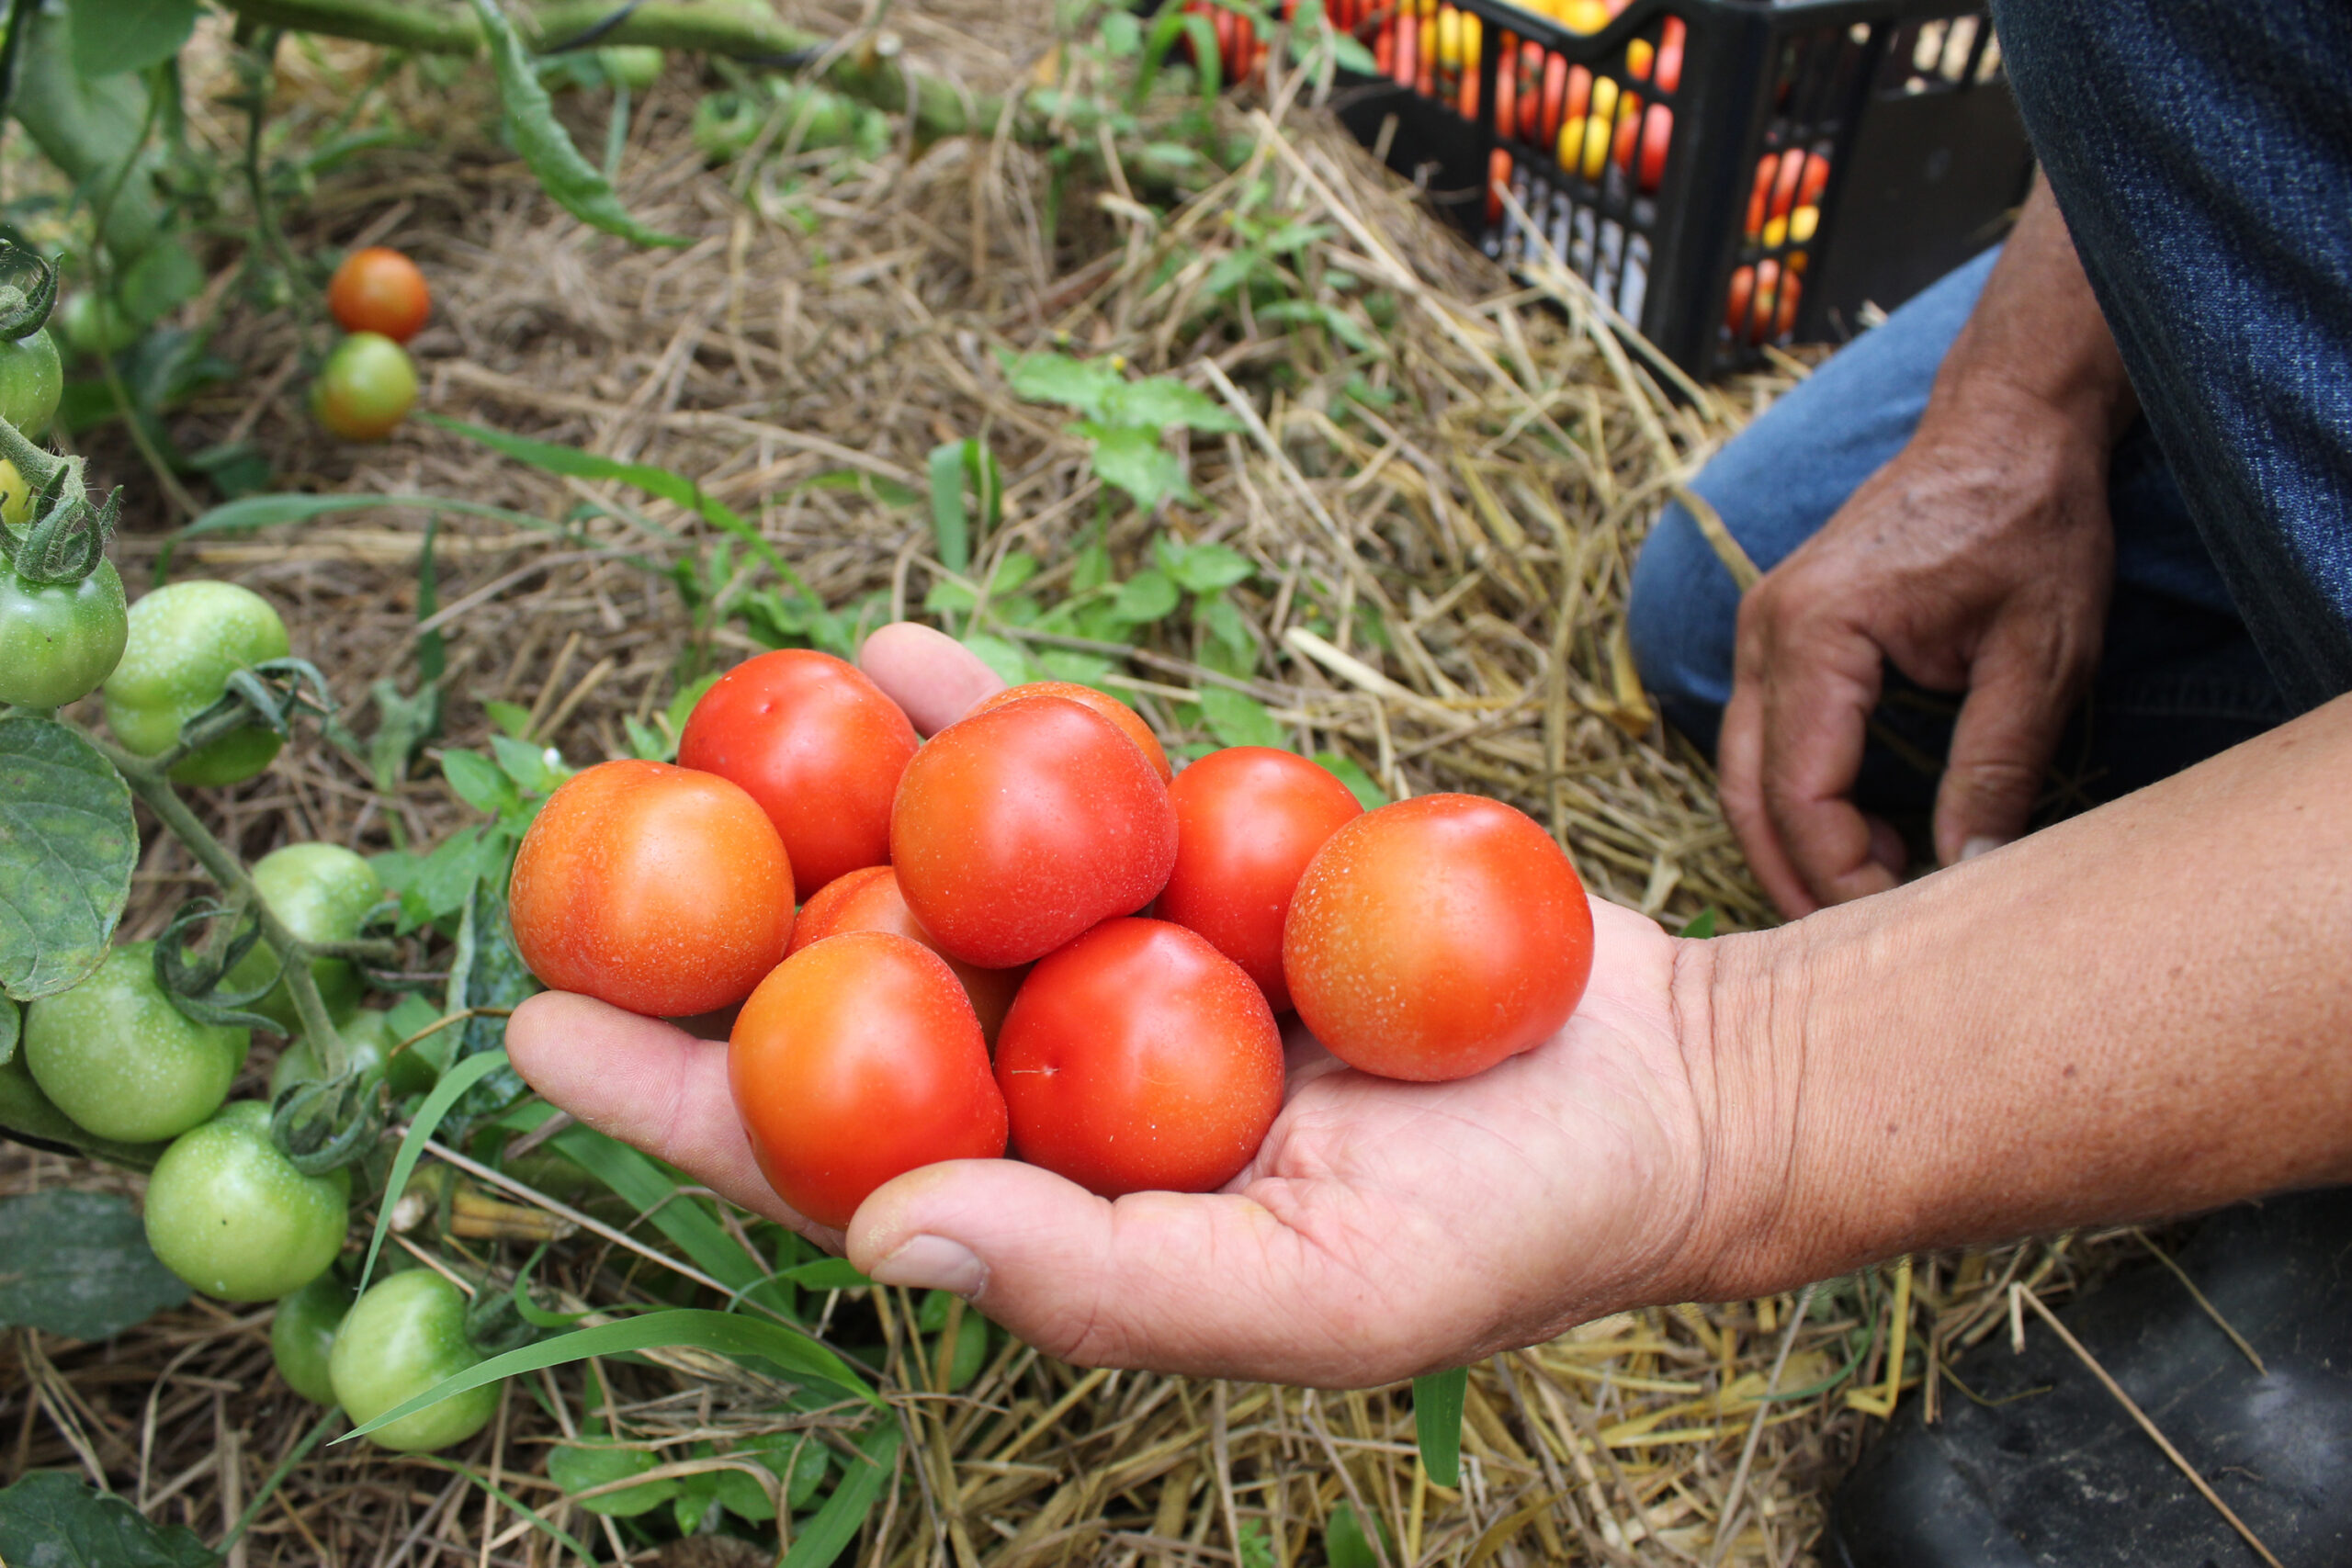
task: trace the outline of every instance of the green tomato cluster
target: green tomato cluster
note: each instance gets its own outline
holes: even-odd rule
[[[284,623],[267,602],[247,589],[221,581],[190,581],[172,584],[146,594],[129,608],[127,645],[103,688],[107,723],[126,750],[139,756],[157,756],[176,744],[185,723],[220,699],[232,671],[288,655],[291,648]],[[234,730],[180,761],[170,772],[175,782],[198,785],[225,785],[243,781],[265,769],[282,745],[280,736],[257,725]]]

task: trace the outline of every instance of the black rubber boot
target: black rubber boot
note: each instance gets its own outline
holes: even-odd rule
[[[2352,1190],[2332,1190],[2228,1211],[2208,1220],[2177,1261],[2266,1362],[2260,1376],[2172,1275],[2155,1264],[2122,1274],[2060,1313],[2063,1322],[2287,1568],[2352,1565]],[[1954,1372],[1986,1405],[1946,1385],[1938,1426],[1923,1427],[1914,1397],[1834,1496],[1822,1556],[1838,1568],[2260,1568],[2260,1560],[2044,1324],[2029,1314],[2026,1354],[2014,1354],[2003,1331],[1959,1359]]]

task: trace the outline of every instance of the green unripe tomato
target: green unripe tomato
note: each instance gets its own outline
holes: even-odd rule
[[[58,312],[59,328],[68,346],[80,356],[109,356],[130,346],[141,334],[140,325],[111,300],[88,288],[74,290],[63,301]]]
[[[129,1145],[175,1137],[201,1123],[220,1107],[245,1057],[251,1038],[246,1029],[198,1023],[176,1010],[155,980],[153,942],[117,945],[93,975],[71,990],[33,1002],[27,1012],[23,1043],[26,1063],[41,1092],[77,1124],[96,1136]]]
[[[348,441],[381,440],[401,423],[415,402],[419,385],[415,369],[404,349],[390,338],[369,331],[348,334],[330,355],[312,387],[310,400],[313,415],[329,433]]]
[[[339,845],[313,842],[285,846],[254,863],[250,874],[265,905],[296,937],[307,942],[346,942],[357,938],[365,914],[383,897],[383,884],[368,860]],[[339,1024],[356,1012],[364,983],[349,961],[321,957],[311,961],[311,975],[331,1018]],[[257,943],[229,973],[223,988],[240,994],[264,983],[277,967],[277,953]],[[282,978],[252,1009],[272,1019],[287,1035],[300,1032],[301,1025]]]
[[[58,708],[95,691],[115,669],[125,649],[128,625],[124,588],[113,564],[102,559],[90,574],[74,583],[34,584],[0,565],[0,703],[41,708]]]
[[[356,1424],[363,1424],[483,1359],[465,1333],[466,1300],[455,1285],[433,1270],[421,1269],[397,1274],[372,1286],[346,1315],[329,1359],[334,1397]],[[400,1419],[369,1435],[379,1445],[401,1452],[432,1451],[465,1440],[480,1431],[496,1412],[499,1388],[493,1383],[463,1393]]]
[[[429,1091],[439,1076],[429,1055],[417,1046],[393,1054],[402,1036],[391,1027],[388,1014],[379,1010],[361,1010],[338,1026],[350,1063],[366,1081],[387,1079],[394,1100]],[[308,1038],[291,1040],[274,1065],[268,1088],[272,1100],[297,1083],[315,1081],[325,1076],[315,1049]]]
[[[187,581],[155,590],[129,606],[127,646],[103,689],[107,724],[127,750],[140,756],[155,756],[176,743],[183,725],[221,697],[232,671],[288,655],[291,649],[284,623],[268,602],[242,586],[213,581]],[[258,726],[231,732],[183,760],[170,771],[174,781],[195,785],[224,785],[247,780],[266,768],[280,748],[282,738]]]
[[[283,1381],[301,1398],[322,1404],[334,1404],[334,1396],[329,1373],[329,1361],[335,1335],[356,1298],[355,1292],[333,1268],[280,1301],[271,1322],[270,1339],[273,1359]]]
[[[609,46],[597,50],[597,60],[608,80],[639,93],[650,88],[661,76],[666,56],[662,49],[650,46]]]
[[[349,1174],[342,1168],[320,1177],[304,1176],[271,1139],[269,1106],[258,1100],[240,1100],[172,1143],[150,1176],[145,1210],[147,1237],[157,1258],[189,1285],[219,1299],[235,1302],[276,1301],[301,1288],[327,1270],[339,1254],[348,1224]]]
[[[5,418],[28,438],[38,439],[47,429],[61,400],[63,384],[62,362],[57,347],[45,328],[13,341],[0,342],[0,418]]]

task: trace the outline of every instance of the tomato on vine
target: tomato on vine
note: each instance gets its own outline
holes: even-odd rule
[[[401,1042],[385,1011],[364,1009],[337,1024],[347,1064],[363,1082],[385,1080],[395,1100],[429,1091],[439,1075],[427,1052],[417,1047],[396,1051]],[[295,1038],[287,1044],[271,1070],[269,1095],[272,1101],[295,1084],[319,1081],[326,1075],[315,1049],[309,1038]]]
[[[128,640],[120,660],[103,685],[107,723],[127,750],[139,756],[159,755],[177,743],[183,725],[223,696],[232,671],[288,655],[290,647],[284,623],[266,600],[242,586],[219,581],[188,580],[154,590],[129,607]],[[243,781],[265,769],[283,744],[278,734],[254,725],[224,735],[175,764],[171,775],[177,783],[220,786]]]
[[[384,896],[383,883],[365,858],[338,845],[312,842],[285,846],[265,856],[250,869],[254,886],[271,913],[299,940],[316,942],[348,942],[359,937],[362,919]],[[359,975],[349,961],[323,956],[311,961],[311,976],[331,1019],[339,1024],[356,1011],[363,987]],[[278,966],[277,953],[259,943],[226,976],[223,988],[243,994],[265,984]],[[275,1021],[283,1033],[298,1033],[301,1024],[282,978],[250,1009]]]
[[[94,973],[71,990],[33,1001],[26,1012],[22,1050],[34,1081],[59,1111],[97,1137],[128,1145],[175,1137],[203,1122],[220,1107],[249,1050],[249,1032],[242,1028],[198,1023],[177,1010],[156,980],[153,942],[119,943]]]
[[[117,667],[126,646],[129,624],[123,586],[114,565],[102,559],[89,574],[74,582],[38,583],[27,581],[11,567],[0,563],[0,703],[39,708],[59,708],[95,691]]]
[[[335,1336],[328,1365],[333,1395],[355,1423],[365,1424],[446,1379],[479,1364],[483,1359],[466,1335],[467,1301],[456,1285],[431,1269],[420,1268],[387,1278],[371,1286],[349,1310]],[[498,1387],[493,1383],[462,1393],[397,1420],[369,1434],[377,1444],[399,1452],[429,1452],[465,1440],[480,1431],[497,1411]]]
[[[337,267],[329,283],[326,298],[331,314],[348,333],[374,333],[403,344],[420,330],[430,314],[430,291],[423,273],[406,254],[386,246],[369,246],[350,253]]]
[[[349,1175],[340,1168],[322,1176],[305,1176],[271,1138],[269,1106],[258,1100],[240,1100],[172,1142],[149,1177],[145,1218],[148,1239],[158,1259],[192,1287],[220,1299],[236,1302],[276,1300],[297,1291],[322,1274],[338,1256],[349,1221]]]
[[[269,1336],[273,1359],[282,1380],[301,1398],[322,1404],[334,1404],[335,1398],[329,1372],[330,1357],[337,1332],[355,1300],[354,1292],[332,1267],[312,1281],[282,1299],[273,1315]]]
[[[63,382],[62,360],[55,344],[46,329],[38,329],[24,337],[0,342],[0,415],[29,438],[38,439],[49,427],[62,397]]]
[[[399,343],[377,332],[356,332],[346,337],[331,353],[311,389],[311,412],[330,434],[347,441],[370,442],[383,439],[404,420],[416,400],[419,381],[413,363]]]

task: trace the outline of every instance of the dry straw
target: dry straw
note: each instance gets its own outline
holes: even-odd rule
[[[1673,921],[1712,907],[1733,927],[1767,919],[1695,754],[1662,732],[1634,676],[1623,626],[1626,577],[1642,531],[1698,462],[1784,378],[1732,384],[1674,401],[1564,278],[1517,287],[1438,225],[1288,80],[1221,111],[1247,150],[1237,173],[1170,214],[1144,204],[1107,141],[1073,160],[1054,234],[1047,155],[1009,138],[899,148],[869,165],[801,153],[752,168],[706,169],[686,131],[702,85],[678,62],[630,124],[620,186],[648,224],[695,240],[678,252],[635,252],[563,219],[491,140],[486,100],[401,72],[368,112],[415,131],[286,214],[297,247],[389,241],[418,256],[436,287],[435,321],[415,344],[432,410],[687,473],[752,518],[829,603],[919,604],[941,572],[923,513],[805,481],[846,471],[919,491],[934,445],[980,434],[1004,463],[1004,519],[972,575],[1017,548],[1040,556],[1048,594],[1104,499],[1064,415],[1010,397],[995,353],[1057,345],[1181,377],[1240,414],[1244,431],[1189,445],[1199,503],[1148,518],[1112,504],[1112,551],[1132,571],[1158,529],[1240,550],[1261,575],[1235,597],[1263,655],[1255,679],[1223,677],[1170,636],[1119,666],[1137,705],[1170,735],[1203,684],[1240,685],[1311,749],[1347,751],[1396,795],[1459,788],[1501,795],[1553,827],[1597,891]],[[901,1292],[834,1304],[884,1337],[906,1438],[898,1486],[854,1548],[864,1563],[1313,1563],[1336,1506],[1378,1518],[1406,1562],[1799,1562],[1861,1424],[1844,1394],[1903,1376],[1880,1363],[1888,1296],[1847,1281],[1792,1325],[1791,1299],[1621,1315],[1474,1369],[1459,1491],[1428,1483],[1401,1391],[1328,1393],[1070,1369],[1013,1344],[951,1397]],[[480,744],[492,699],[526,707],[535,734],[578,762],[621,750],[623,718],[651,719],[673,694],[684,655],[724,662],[756,646],[733,627],[692,627],[670,582],[628,558],[674,562],[709,542],[681,511],[629,491],[549,479],[416,423],[380,448],[334,446],[301,413],[300,344],[288,313],[244,304],[230,251],[202,301],[239,379],[198,400],[175,431],[184,449],[252,438],[291,489],[458,496],[558,522],[594,513],[566,537],[445,515],[436,547],[452,743]],[[316,1420],[271,1374],[265,1312],[198,1302],[99,1347],[16,1330],[0,1338],[0,1475],[62,1466],[215,1540]],[[437,1461],[322,1450],[294,1467],[232,1557],[236,1564],[552,1564],[560,1555],[504,1497],[614,1552],[619,1537],[546,1482],[548,1448],[581,1428],[588,1383],[576,1368],[510,1391],[490,1432]],[[281,534],[184,547],[179,568],[244,581],[277,603],[365,733],[375,679],[412,683],[423,516],[390,510]],[[433,842],[468,818],[430,769],[385,795],[356,760],[314,739],[207,809],[246,854],[312,837],[373,850]],[[660,1367],[605,1366],[627,1435],[688,1469],[694,1441],[781,1426],[758,1379],[674,1357]],[[1356,360],[1313,327],[1204,305],[1204,280],[1244,238],[1243,209],[1328,227],[1310,267],[1282,283],[1373,328],[1383,353]],[[1918,1263],[1914,1286],[1928,1368],[1998,1326],[2007,1285],[2062,1294],[2083,1250],[2064,1246]],[[1055,57],[1016,7],[938,0],[890,16],[915,58],[986,91],[1020,81]],[[377,63],[364,48],[289,45],[276,96],[295,135],[338,114]],[[647,1300],[662,1269],[589,1230],[563,1245],[540,1273],[582,1305]],[[98,435],[93,459],[141,500],[120,552],[136,584],[172,522],[127,445]],[[147,935],[190,889],[194,868],[166,838],[151,836],[127,931]],[[6,1190],[132,1185],[85,1166],[12,1149],[0,1164]],[[243,124],[195,90],[191,134],[233,161]],[[640,1558],[673,1568],[768,1560],[707,1540]],[[522,1250],[458,1236],[434,1244],[494,1270]],[[580,102],[574,129],[600,146],[605,107]],[[1389,646],[1367,641],[1355,605],[1377,605]],[[1395,399],[1346,400],[1353,376]]]

